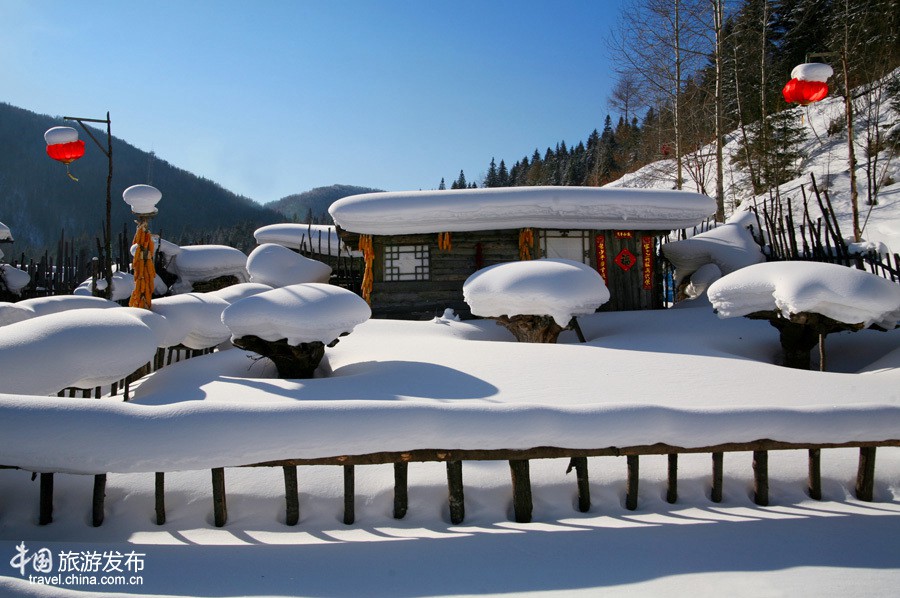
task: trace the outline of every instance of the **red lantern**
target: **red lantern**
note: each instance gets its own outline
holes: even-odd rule
[[[82,157],[85,152],[85,141],[78,140],[73,142],[50,145],[47,146],[47,154],[53,159],[63,163],[68,164]]]
[[[46,150],[48,155],[55,160],[66,164],[67,168],[67,175],[75,181],[79,180],[68,171],[68,165],[72,162],[82,157],[85,152],[85,142],[78,139],[78,134],[76,130],[70,127],[54,127],[45,132],[45,140],[47,144]]]
[[[822,100],[827,96],[828,90],[827,80],[834,72],[829,65],[821,63],[805,63],[794,68],[791,74],[792,78],[785,86],[782,91],[785,101],[789,103],[797,103],[803,106]]]

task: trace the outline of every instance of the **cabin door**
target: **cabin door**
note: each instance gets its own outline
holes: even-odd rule
[[[590,238],[586,231],[541,230],[540,235],[541,255],[546,258],[571,260],[583,263],[590,264],[591,248]]]

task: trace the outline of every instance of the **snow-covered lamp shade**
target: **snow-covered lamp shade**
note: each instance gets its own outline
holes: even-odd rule
[[[63,163],[68,164],[82,157],[85,152],[85,145],[84,141],[78,139],[78,133],[73,127],[58,126],[47,130],[44,135],[45,141],[47,145],[46,150],[48,155],[55,160]]]
[[[827,79],[832,76],[833,70],[830,65],[822,63],[805,63],[797,66],[792,70],[791,79],[781,91],[786,102],[799,104],[804,106],[824,99],[828,92]]]
[[[156,213],[156,205],[160,200],[162,196],[161,192],[153,186],[143,184],[139,184],[128,187],[123,193],[123,198],[126,203],[130,205],[134,214],[151,214]]]

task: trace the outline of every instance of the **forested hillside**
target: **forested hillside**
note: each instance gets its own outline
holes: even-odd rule
[[[0,164],[0,221],[10,227],[16,241],[11,250],[4,247],[6,254],[36,257],[48,249],[53,255],[62,231],[68,239],[75,239],[78,247],[96,248],[95,238],[101,236],[105,215],[106,187],[108,164],[106,158],[76,123],[35,113],[0,102],[0,147],[4,147]],[[133,233],[132,217],[129,208],[122,199],[123,189],[138,183],[152,184],[162,191],[164,197],[158,206],[159,214],[153,221],[153,227],[175,243],[206,242],[225,243],[237,247],[253,245],[252,231],[259,226],[281,220],[281,215],[246,198],[230,192],[213,182],[196,176],[113,137],[112,228],[115,235],[126,223]],[[43,134],[48,128],[61,125],[77,127],[86,145],[85,157],[71,164],[71,171],[78,181],[72,181],[65,175],[66,167],[46,156]],[[107,131],[94,131],[96,137],[105,144]],[[115,115],[112,115],[112,130],[115,134]]]
[[[831,63],[835,73],[828,82],[831,96],[873,81],[884,81],[879,104],[853,107],[874,112],[867,122],[878,123],[878,109],[900,94],[900,83],[887,76],[900,65],[900,0],[630,0],[623,8],[616,31],[597,52],[608,52],[617,65],[618,76],[607,104],[610,114],[584,141],[559,141],[544,150],[526,150],[525,156],[509,163],[505,157],[486,158],[485,177],[468,181],[462,171],[453,182],[440,181],[442,186],[603,185],[652,162],[668,158],[677,162],[670,185],[674,188],[689,182],[714,196],[721,193],[714,180],[699,180],[716,151],[695,153],[697,149],[724,138],[726,132],[737,131],[740,136],[742,167],[748,172],[755,194],[794,177],[790,166],[798,161],[797,149],[802,142],[801,123],[783,113],[789,106],[780,93],[795,66],[807,61]],[[866,136],[875,147],[898,141],[889,137],[887,128],[854,132]],[[602,120],[604,98],[598,98],[598,122]],[[846,126],[837,120],[831,127]]]
[[[347,196],[378,191],[378,189],[348,185],[335,184],[327,187],[318,187],[302,193],[290,195],[275,201],[267,203],[264,207],[269,208],[279,213],[288,221],[301,222],[317,224],[332,224],[331,219],[327,211],[329,206],[335,201]]]

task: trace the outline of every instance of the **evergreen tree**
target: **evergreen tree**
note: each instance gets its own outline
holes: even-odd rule
[[[510,185],[510,175],[505,164],[504,160],[501,159],[498,171],[497,180],[498,178],[498,186],[505,187]]]
[[[439,190],[446,190],[445,180],[442,176],[438,189]]]
[[[753,181],[754,194],[762,193],[767,189],[775,187],[800,175],[799,165],[804,156],[798,147],[805,139],[805,130],[797,120],[794,114],[788,111],[782,111],[769,117],[765,123],[757,122],[748,127],[747,145],[742,143],[741,151],[737,152],[733,160],[740,168],[749,169],[748,159],[753,161],[752,168],[758,179]]]
[[[487,174],[484,179],[483,186],[488,188],[500,186],[498,180],[498,173],[496,164],[494,158],[492,157]]]

